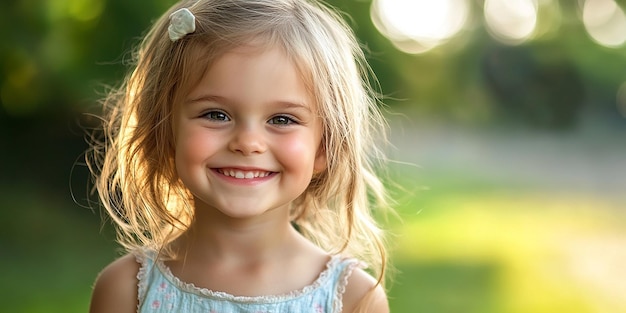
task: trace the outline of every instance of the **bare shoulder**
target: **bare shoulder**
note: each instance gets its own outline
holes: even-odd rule
[[[125,312],[136,312],[137,308],[137,285],[138,283],[137,276],[140,266],[136,261],[135,256],[128,254],[116,260],[103,269],[96,280],[95,286],[92,295],[90,307],[90,313]]]
[[[348,280],[345,292],[343,296],[343,313],[360,312],[385,313],[389,312],[388,302],[385,290],[382,286],[376,284],[376,280],[363,270],[358,268],[353,271]]]

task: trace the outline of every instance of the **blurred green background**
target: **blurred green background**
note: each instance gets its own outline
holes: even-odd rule
[[[396,271],[389,289],[392,312],[521,312],[626,312],[626,18],[624,1],[602,0],[375,0],[328,0],[352,17],[350,23],[363,43],[387,100],[392,147],[389,184],[397,201],[398,219],[392,218],[385,224],[393,235],[391,255]],[[0,298],[5,312],[85,312],[88,306],[92,283],[100,269],[120,254],[110,225],[104,222],[88,190],[89,177],[83,162],[85,128],[93,127],[98,100],[108,85],[115,85],[125,73],[129,52],[150,24],[174,1],[72,0],[17,0],[0,2],[0,172]]]

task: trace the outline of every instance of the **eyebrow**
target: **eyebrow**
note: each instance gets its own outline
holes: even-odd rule
[[[287,101],[276,101],[275,103],[285,107],[292,108],[300,108],[304,109],[308,111],[312,111],[311,110],[310,106],[304,103]]]
[[[228,104],[236,102],[226,97],[215,95],[203,95],[198,97],[187,100],[187,103],[192,103],[204,101],[215,102]],[[304,109],[308,111],[312,112],[310,106],[305,103],[301,102],[297,102],[285,100],[279,100],[275,101],[272,101],[271,104],[282,107],[289,108],[297,108]]]

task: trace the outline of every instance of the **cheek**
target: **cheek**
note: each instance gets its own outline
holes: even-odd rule
[[[176,164],[179,171],[181,166],[192,165],[205,160],[215,149],[216,141],[213,137],[199,129],[187,129],[181,128],[177,133],[175,148]]]
[[[306,138],[295,136],[281,140],[279,147],[279,150],[286,163],[293,167],[305,168],[312,171],[313,167],[313,162],[316,155],[317,147],[314,139],[306,137]]]

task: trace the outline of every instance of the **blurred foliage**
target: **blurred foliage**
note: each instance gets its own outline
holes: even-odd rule
[[[3,39],[0,45],[2,64],[2,106],[5,112],[14,117],[60,111],[83,111],[95,98],[96,83],[105,82],[112,83],[122,77],[123,52],[131,48],[133,38],[137,38],[156,15],[163,11],[168,3],[164,1],[139,2],[96,0],[36,1],[26,1],[3,2],[0,6],[1,35]]]

